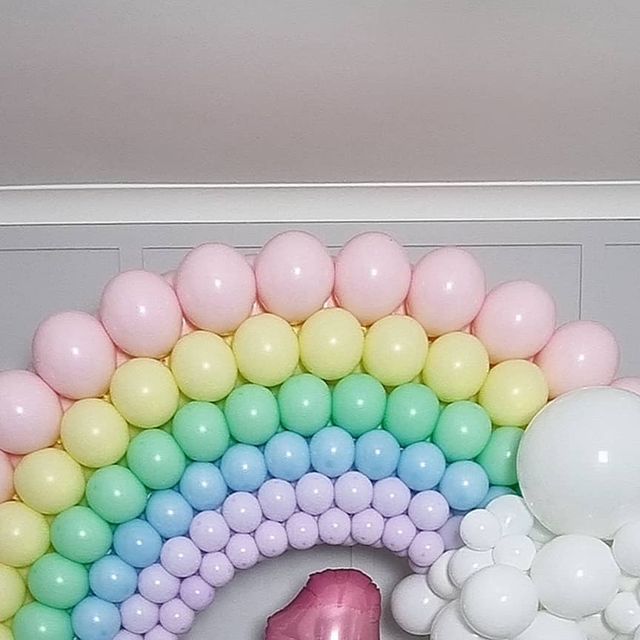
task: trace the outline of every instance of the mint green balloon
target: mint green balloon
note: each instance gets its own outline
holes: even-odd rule
[[[452,403],[442,411],[432,436],[432,442],[440,448],[448,462],[473,459],[482,451],[488,442],[491,434],[492,426],[488,413],[479,405],[473,402],[464,400]]]
[[[277,400],[280,413],[280,420],[285,429],[292,431],[306,437],[312,436],[323,427],[327,426],[331,416],[331,392],[326,382],[320,378],[308,373],[304,373],[292,377],[283,383],[278,393]]]
[[[70,616],[67,612],[46,606],[38,602],[33,602],[24,606],[16,613],[13,623],[12,629],[14,640],[72,640],[74,636]]]
[[[274,395],[268,388],[254,384],[245,384],[231,391],[225,402],[225,415],[230,434],[238,442],[257,446],[266,443],[277,431],[279,424],[279,418],[278,403]]]
[[[151,429],[140,433],[130,442],[126,457],[129,468],[142,483],[151,489],[156,490],[168,489],[176,485],[180,480],[186,467],[186,457],[174,438],[163,430]]]
[[[219,407],[212,403],[199,401],[192,401],[180,408],[173,418],[172,434],[178,444],[186,455],[192,460],[204,462],[212,462],[220,458],[228,448],[230,439],[229,432],[223,412]]]
[[[112,541],[112,530],[109,524],[90,508],[83,506],[75,506],[60,513],[54,520],[50,529],[52,545],[58,553],[68,559],[82,564],[93,563],[109,551]]]
[[[31,568],[28,575],[28,586],[31,593],[36,600],[45,605],[59,609],[68,609],[73,607],[81,601],[88,594],[89,588],[88,570],[81,564],[72,561],[56,553],[51,553],[43,556],[36,561]]]
[[[516,458],[519,445],[524,432],[520,427],[501,427],[494,430],[487,444],[476,460],[484,469],[492,485],[510,486],[516,484],[517,480],[516,463]]]
[[[358,437],[366,432],[376,428],[381,425],[385,413],[386,397],[385,389],[377,379],[367,374],[351,374],[338,382],[333,389],[332,406],[332,421],[334,425],[341,427],[354,437]]]
[[[97,470],[87,482],[86,495],[89,506],[101,517],[109,523],[120,524],[135,518],[145,509],[147,496],[146,488],[127,467],[112,465]]]
[[[402,447],[427,439],[432,433],[436,425],[440,411],[439,401],[435,393],[427,386],[416,383],[407,383],[393,389],[387,399],[386,408],[383,423],[384,428],[392,434]]]

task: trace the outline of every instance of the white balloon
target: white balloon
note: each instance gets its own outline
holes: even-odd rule
[[[396,622],[407,633],[418,635],[425,635],[429,634],[434,619],[441,609],[446,605],[447,601],[435,595],[428,585],[424,576],[419,574],[413,574],[406,577],[397,584],[392,593],[391,602],[391,612]]]
[[[547,543],[555,537],[554,533],[550,531],[536,519],[534,517],[534,522],[532,527],[530,531],[527,535],[536,543],[538,543],[541,545]]]
[[[618,580],[618,591],[635,591],[640,583],[640,578],[634,577],[622,572]]]
[[[474,574],[463,586],[460,599],[462,614],[469,626],[476,632],[493,640],[503,640],[520,634],[532,624],[538,610],[538,598],[534,584],[526,574],[516,568],[506,565],[494,565],[483,569]]]
[[[581,535],[567,535],[558,537],[545,545],[537,552],[531,567],[531,577],[537,589],[541,604],[552,613],[570,619],[577,619],[601,611],[615,596],[620,572],[609,547],[603,542],[595,538]]]
[[[633,640],[640,640],[640,628],[638,628],[633,636]]]
[[[615,558],[622,570],[633,576],[640,576],[640,521],[634,521],[623,526],[614,534],[612,549]]]
[[[482,636],[470,629],[464,620],[460,611],[459,601],[455,600],[443,608],[434,621],[432,627],[430,640],[484,640]]]
[[[500,524],[503,535],[516,535],[514,534],[528,535],[532,529],[534,521],[533,516],[522,498],[516,495],[504,495],[495,499],[488,504],[487,509],[496,516]]]
[[[533,622],[524,632],[517,636],[515,640],[588,640],[584,632],[576,622],[555,616],[545,611],[539,611]]]
[[[461,588],[467,579],[477,571],[493,564],[492,551],[476,551],[466,547],[462,547],[456,551],[449,562],[449,576],[451,580],[456,587]]]
[[[478,509],[468,513],[462,520],[460,525],[459,534],[464,544],[474,550],[485,551],[494,547],[502,535],[500,522],[494,514],[485,509]]]
[[[586,635],[588,640],[613,640],[616,633],[605,624],[603,612],[599,612],[599,613],[586,617],[578,621],[578,625]]]
[[[630,592],[622,592],[617,594],[607,606],[604,612],[605,620],[609,627],[619,634],[632,634],[640,624],[640,604],[635,594]]]
[[[534,543],[528,536],[522,535],[509,535],[500,539],[493,550],[493,559],[496,564],[504,564],[512,566],[524,571],[529,571],[537,551]]]
[[[554,400],[539,412],[525,431],[520,443],[517,459],[517,473],[523,496],[534,515],[548,528],[556,534],[578,533],[611,540],[620,527],[632,521],[640,519],[640,465],[637,460],[640,449],[640,395],[616,388],[593,387],[576,390]]]
[[[459,590],[449,576],[449,563],[456,550],[448,550],[439,557],[428,570],[427,577],[427,583],[436,595],[447,600],[452,600],[458,597]]]

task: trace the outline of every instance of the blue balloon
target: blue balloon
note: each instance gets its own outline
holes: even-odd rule
[[[171,538],[183,535],[188,531],[194,515],[192,507],[181,494],[173,490],[161,490],[153,493],[148,501],[145,514],[148,522],[163,538]]]
[[[228,487],[235,491],[255,491],[265,482],[267,475],[266,463],[262,452],[256,446],[244,444],[235,444],[226,451],[221,460],[220,469]]]
[[[162,540],[158,532],[146,521],[139,519],[135,519],[120,525],[115,529],[113,537],[113,549],[120,558],[133,567],[142,568],[152,565],[158,560],[162,546]]]
[[[446,469],[439,485],[439,490],[448,502],[451,508],[457,511],[464,512],[476,508],[484,500],[489,488],[489,484],[487,475],[483,468],[477,463],[472,461],[458,461],[449,465]]]
[[[397,472],[398,477],[411,489],[415,491],[422,491],[434,488],[441,480],[446,468],[446,460],[441,450],[436,445],[426,442],[419,442],[410,445],[402,451],[398,465]]]
[[[95,595],[104,600],[115,603],[120,603],[135,593],[137,587],[138,575],[134,568],[116,555],[107,555],[95,562],[91,567],[89,573],[89,581],[91,590]]]
[[[219,469],[216,465],[206,462],[194,462],[187,466],[179,485],[180,492],[193,508],[199,511],[208,510],[214,510],[221,506],[227,495],[227,486]]]
[[[496,485],[492,485],[489,489],[487,493],[484,498],[478,506],[478,508],[484,508],[493,500],[501,496],[506,495],[514,495],[517,493],[509,487]]]
[[[93,596],[89,596],[80,602],[73,610],[71,617],[72,626],[75,634],[80,640],[112,640],[120,629],[121,621],[119,610],[114,604]]]
[[[361,435],[357,440],[355,446],[355,468],[373,481],[394,475],[400,458],[400,446],[394,436],[385,430],[377,429]]]
[[[315,471],[332,478],[340,476],[352,467],[355,457],[355,445],[352,436],[344,429],[335,426],[323,427],[312,437],[309,444],[311,463]]]
[[[310,455],[308,443],[301,435],[286,430],[273,436],[267,443],[264,450],[264,456],[268,471],[273,477],[289,481],[296,481],[310,469]]]

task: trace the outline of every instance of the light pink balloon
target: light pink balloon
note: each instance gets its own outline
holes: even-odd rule
[[[162,276],[143,270],[131,270],[117,275],[108,283],[103,292],[100,307],[100,317],[109,335],[119,348],[132,356],[141,357],[161,358],[169,353],[179,338],[182,330],[182,312],[176,295],[172,287]]]
[[[82,312],[70,311],[53,315],[41,323],[35,333],[32,345],[32,355],[34,368],[40,377],[59,394],[68,398],[77,399],[102,396],[108,389],[111,377],[115,369],[116,362],[115,347],[101,323],[91,315]]]
[[[640,377],[624,377],[614,380],[611,384],[612,387],[627,390],[636,393],[640,395]]]
[[[573,321],[558,328],[542,351],[536,356],[535,361],[542,370],[548,383],[551,398],[581,387],[610,385],[615,376],[619,362],[619,350],[617,342],[612,333],[600,323],[589,321]]]
[[[487,296],[481,309],[473,323],[472,332],[483,343],[489,354],[491,364],[510,359],[527,359],[538,353],[552,336],[555,326],[555,305],[551,295],[542,287],[530,281],[512,281],[498,285]]]
[[[348,241],[336,257],[334,294],[341,307],[347,309],[364,325],[369,325],[381,318],[394,312],[404,301],[408,293],[411,280],[411,266],[405,249],[387,234],[376,232],[368,232],[357,236]]]
[[[269,312],[279,315],[291,323],[301,322],[320,309],[332,290],[334,281],[334,268],[333,261],[323,244],[313,235],[299,231],[290,231],[278,235],[269,240],[255,259],[254,266],[257,285],[258,297],[263,307]]]
[[[187,317],[195,326],[221,334],[231,333],[250,315],[256,296],[256,289],[254,272],[242,255],[231,247],[221,244],[204,244],[190,251],[180,265],[176,274],[176,291],[184,312]]]
[[[0,449],[8,453],[22,455],[50,446],[55,443],[59,435],[62,411],[58,396],[44,381],[32,372],[22,370],[0,371]]]
[[[8,501],[12,499],[14,495],[13,473],[14,469],[10,459],[8,455],[2,451],[0,451],[0,503]]]
[[[161,276],[173,289],[175,282],[175,276],[176,272],[175,270],[171,270],[162,274]]]
[[[416,265],[413,271],[410,290],[407,299],[407,312],[422,325],[429,336],[438,336],[450,332],[459,330],[471,323],[481,308],[485,294],[485,277],[482,268],[471,254],[459,248],[449,247],[434,250],[424,256]]]

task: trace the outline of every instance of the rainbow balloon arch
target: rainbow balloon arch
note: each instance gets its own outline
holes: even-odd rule
[[[434,249],[412,267],[403,248],[385,233],[365,233],[351,239],[333,259],[314,236],[293,230],[272,238],[252,260],[223,244],[205,244],[189,252],[175,272],[162,276],[141,270],[122,273],[106,284],[97,316],[74,311],[57,314],[40,323],[33,340],[33,371],[0,372],[0,640],[169,640],[189,631],[196,612],[208,607],[234,574],[291,549],[309,549],[317,545],[367,545],[407,557],[412,574],[398,584],[390,602],[396,622],[409,633],[445,640],[517,638],[523,640],[631,637],[640,624],[640,608],[635,593],[640,574],[640,378],[615,379],[619,351],[613,335],[597,322],[575,321],[556,328],[554,301],[542,287],[527,281],[504,282],[486,294],[483,270],[469,253],[457,248]]]

